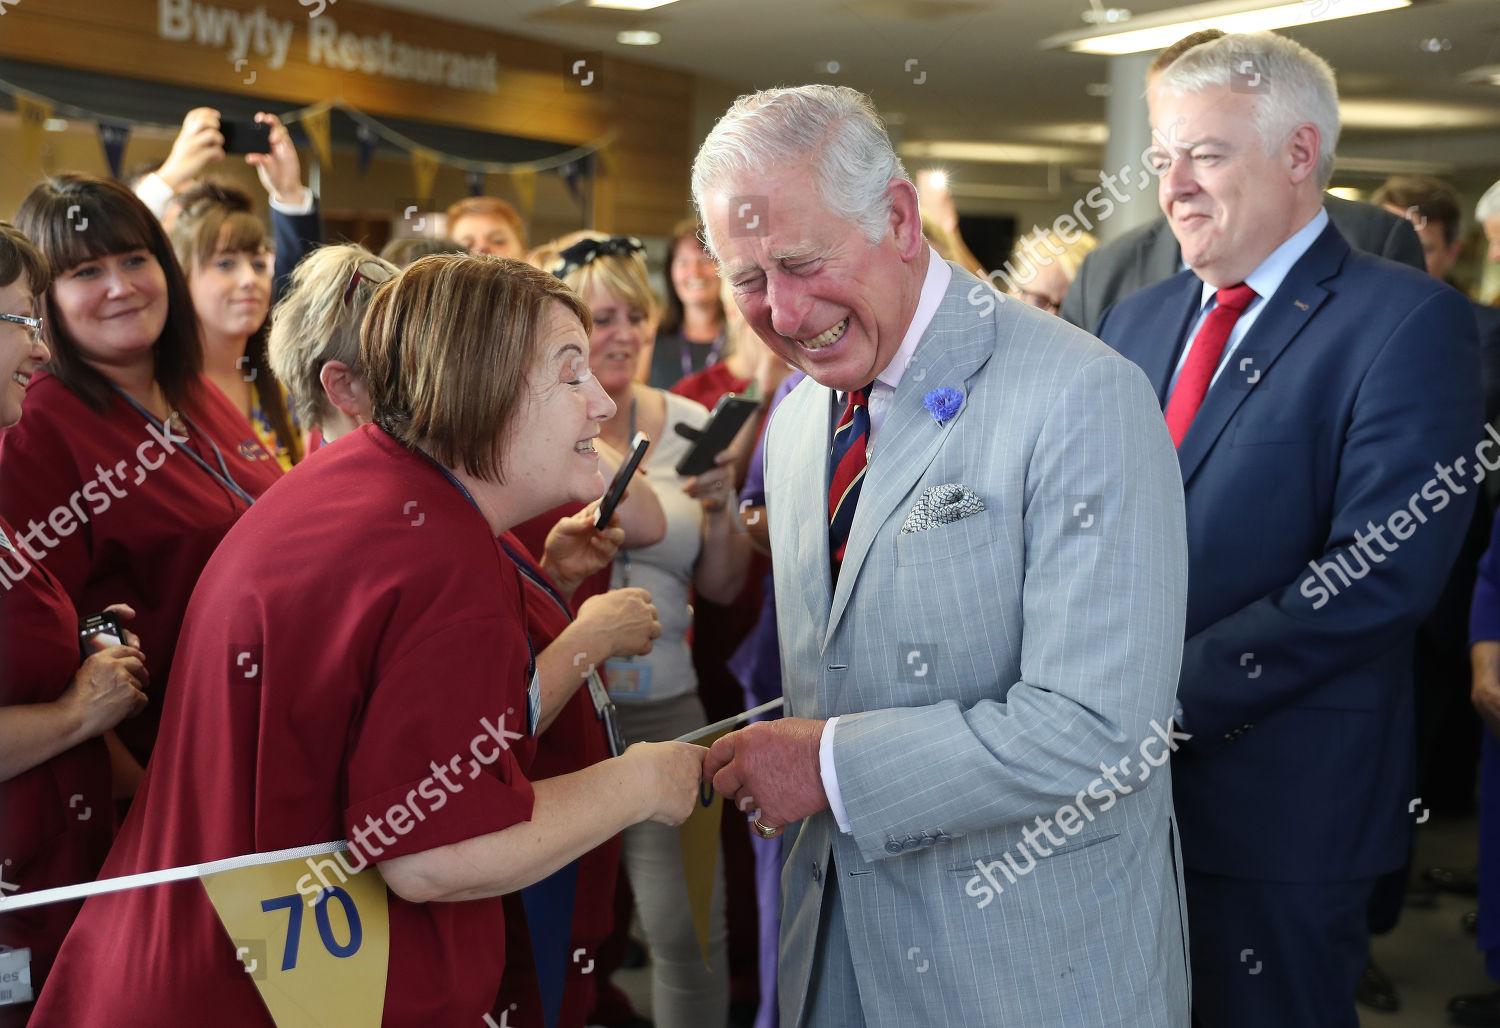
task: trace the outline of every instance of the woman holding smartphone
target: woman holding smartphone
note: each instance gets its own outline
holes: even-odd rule
[[[40,526],[31,535],[42,565],[57,579],[80,612],[92,613],[124,601],[138,613],[133,625],[153,663],[152,703],[116,731],[125,746],[113,753],[117,793],[131,794],[151,751],[183,613],[200,573],[225,532],[282,473],[273,455],[261,446],[248,422],[202,374],[202,355],[192,299],[165,233],[140,200],[115,181],[67,173],[39,184],[20,205],[16,226],[34,241],[48,262],[51,282],[46,294],[45,315],[52,360],[28,380],[25,420],[0,437],[0,511],[14,526]]]
[[[138,802],[103,871],[115,875],[349,838],[348,867],[375,865],[388,888],[389,947],[383,1025],[477,1025],[489,1011],[504,968],[504,895],[538,881],[637,821],[680,824],[695,805],[704,749],[686,744],[645,745],[573,774],[531,783],[525,774],[538,729],[536,658],[527,633],[520,571],[496,538],[514,524],[567,500],[592,499],[604,489],[592,443],[614,407],[588,371],[588,310],[555,280],[520,262],[448,255],[423,258],[377,288],[363,323],[361,353],[373,420],[316,454],[239,520],[208,564],[186,615],[159,745]],[[32,1021],[34,1028],[86,1025],[269,1028],[272,1023],[200,883],[189,881],[93,897],[70,934]],[[131,945],[119,945],[121,926],[131,926]]]
[[[80,664],[78,613],[60,582],[33,558],[27,540],[0,517],[0,851],[6,858],[1,872],[7,884],[25,892],[93,880],[113,838],[109,758],[102,734],[145,706],[148,675],[135,635],[122,631],[123,644],[102,646]],[[26,383],[48,359],[38,307],[49,278],[45,259],[15,227],[0,221],[0,429],[8,429],[21,419]],[[0,915],[0,945],[31,951],[29,967],[33,991],[41,987],[80,904],[68,903]],[[0,1027],[24,1026],[32,1008],[30,1002],[0,1006]],[[118,618],[134,615],[127,606],[109,608]]]
[[[691,621],[690,595],[722,603],[733,601],[745,582],[751,549],[734,503],[730,454],[721,453],[716,468],[692,479],[678,474],[675,467],[693,446],[675,427],[704,428],[709,412],[698,403],[634,381],[636,365],[653,336],[656,313],[640,244],[623,236],[586,239],[564,250],[555,273],[586,301],[594,317],[589,365],[617,409],[601,428],[604,442],[624,453],[637,430],[654,440],[643,464],[668,520],[665,538],[654,546],[622,552],[616,559],[610,585],[648,588],[660,612],[662,635],[648,656],[605,662],[604,675],[628,741],[672,739],[707,724],[687,637]],[[653,957],[653,1019],[664,1028],[724,1025],[729,1011],[725,949],[722,864],[716,879],[710,933],[709,967],[705,967],[689,907],[682,902],[682,860],[677,834],[653,825],[638,825],[625,832],[624,861]]]

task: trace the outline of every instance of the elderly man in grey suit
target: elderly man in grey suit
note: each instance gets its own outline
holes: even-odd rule
[[[1168,757],[1180,738],[1171,724],[1186,605],[1186,547],[1180,471],[1158,404],[1143,374],[1083,332],[994,290],[936,255],[922,238],[916,194],[867,97],[847,88],[815,85],[742,96],[710,133],[694,163],[693,190],[711,248],[746,320],[775,352],[810,375],[777,409],[766,438],[766,488],[788,717],[731,733],[713,744],[704,775],[770,838],[800,822],[784,861],[780,993],[782,1024],[790,1026],[1185,1026],[1189,1018],[1185,920]]]

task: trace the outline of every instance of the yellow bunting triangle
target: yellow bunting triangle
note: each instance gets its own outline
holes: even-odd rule
[[[534,209],[537,179],[537,173],[533,171],[518,171],[511,174],[512,183],[515,189],[523,217],[529,218]]]
[[[24,175],[43,175],[42,159],[44,128],[45,124],[52,116],[54,108],[50,101],[36,100],[20,95],[13,95],[14,102],[20,125],[18,172]]]
[[[708,965],[708,941],[714,880],[717,868],[723,800],[709,783],[700,783],[698,802],[693,812],[679,828],[679,839],[686,886],[692,915],[704,964]],[[716,740],[739,726],[735,725],[694,740],[695,744],[710,748]]]
[[[299,892],[299,881],[310,880],[308,860],[296,859],[226,871],[200,879],[247,973],[252,978],[277,1028],[379,1028],[382,1022],[389,958],[389,918],[386,887],[377,870],[368,868],[317,894]]]
[[[331,109],[326,109],[319,112],[304,115],[301,120],[301,125],[311,141],[320,163],[324,169],[330,168],[332,159],[331,142]]]
[[[431,151],[419,148],[412,151],[411,160],[416,188],[416,198],[430,200],[439,166],[439,160],[436,154]]]

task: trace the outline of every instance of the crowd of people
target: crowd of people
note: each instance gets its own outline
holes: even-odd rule
[[[922,205],[868,98],[841,86],[768,90],[738,99],[705,140],[692,169],[694,216],[673,229],[659,297],[640,240],[588,230],[537,243],[505,200],[470,196],[447,210],[444,237],[395,239],[380,252],[324,238],[287,129],[269,114],[270,152],[251,155],[268,204],[212,176],[225,154],[216,110],[192,109],[166,161],[124,183],[74,172],[39,181],[0,236],[0,790],[6,886],[18,893],[341,840],[350,873],[376,865],[389,895],[384,1024],[648,1024],[610,978],[645,940],[655,1024],[1356,1026],[1355,1004],[1400,1005],[1368,942],[1395,925],[1410,875],[1414,794],[1471,804],[1483,746],[1483,845],[1474,869],[1431,869],[1430,880],[1479,893],[1478,944],[1500,969],[1500,546],[1491,545],[1500,477],[1485,479],[1500,409],[1500,316],[1443,281],[1461,258],[1463,212],[1453,188],[1433,178],[1393,178],[1365,205],[1327,195],[1340,127],[1332,68],[1282,36],[1203,31],[1164,51],[1147,74],[1162,219],[1111,239],[1040,226],[1019,241],[1000,294],[963,243],[950,202]],[[0,1005],[0,1026],[273,1023],[205,888],[192,878],[0,913],[0,945],[29,952],[26,1001]],[[524,889],[576,865],[561,1010],[550,1011]],[[704,951],[688,895],[680,826],[711,787],[726,799]],[[705,472],[678,470],[726,395],[757,407]],[[785,709],[702,746],[674,740],[779,696]],[[642,432],[652,444],[606,524],[597,524],[602,493]],[[1500,1025],[1500,992],[1454,999],[1453,1024]],[[777,213],[763,233],[736,231],[730,197],[763,196]],[[1475,210],[1500,260],[1500,182]],[[1246,53],[1268,72],[1266,93],[1230,88]],[[81,621],[107,629],[79,651]]]

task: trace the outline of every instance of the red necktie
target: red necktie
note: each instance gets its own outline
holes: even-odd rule
[[[843,558],[862,481],[867,465],[866,449],[870,427],[867,387],[849,392],[846,407],[835,431],[830,454],[830,486],[828,502],[830,525],[830,553],[835,573]]]
[[[1180,446],[1207,392],[1234,326],[1243,312],[1257,295],[1251,287],[1242,284],[1220,289],[1215,293],[1216,305],[1205,318],[1194,339],[1166,407],[1165,419],[1175,446]]]

